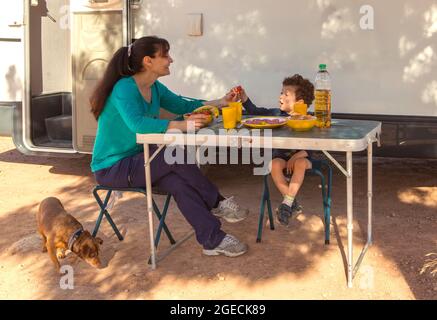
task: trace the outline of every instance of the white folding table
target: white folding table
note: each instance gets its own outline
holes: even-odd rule
[[[223,127],[220,119],[210,126],[208,132],[188,133],[142,134],[137,134],[137,143],[144,145],[145,176],[147,193],[147,202],[151,251],[151,258],[152,268],[156,269],[156,252],[154,244],[153,210],[152,203],[152,191],[150,169],[150,163],[156,155],[160,151],[167,145],[173,144],[201,146],[210,145],[220,146],[241,145],[257,148],[266,148],[312,150],[322,151],[339,169],[346,176],[347,182],[347,235],[348,241],[347,264],[347,281],[348,287],[352,287],[352,281],[372,241],[372,149],[374,141],[379,143],[381,128],[381,123],[376,121],[333,119],[331,128],[325,129],[315,128],[306,132],[296,132],[286,127],[271,130],[271,135],[260,136],[255,139],[238,134],[238,130],[223,133]],[[353,152],[359,152],[367,149],[368,183],[368,218],[367,241],[355,265],[353,263],[353,176],[352,172],[353,162]],[[346,152],[346,158],[346,169],[334,159],[329,152]],[[152,143],[160,146],[150,158],[148,147]]]

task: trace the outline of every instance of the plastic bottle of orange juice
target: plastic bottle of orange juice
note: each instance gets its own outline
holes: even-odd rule
[[[326,64],[319,64],[319,70],[317,73],[315,81],[315,115],[317,119],[317,126],[321,128],[329,128],[331,125],[331,81],[330,76],[326,68]]]

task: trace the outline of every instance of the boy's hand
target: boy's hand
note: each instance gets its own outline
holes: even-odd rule
[[[294,165],[295,159],[291,158],[287,161],[286,166],[286,170],[287,174],[292,174]]]
[[[308,153],[304,150],[300,150],[291,156],[291,158],[287,161],[286,168],[287,174],[291,174],[293,172],[295,160],[299,158],[304,158],[308,157]]]
[[[248,97],[245,91],[242,87],[243,86],[236,86],[231,89],[231,91],[232,93],[233,91],[237,98],[237,100],[241,100],[242,103],[245,103],[247,101]]]

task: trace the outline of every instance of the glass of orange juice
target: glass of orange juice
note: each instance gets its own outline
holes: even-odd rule
[[[299,102],[294,104],[294,112],[303,115],[307,115],[307,104]]]
[[[222,109],[223,125],[225,129],[232,129],[236,127],[237,119],[237,109],[234,107],[224,107]]]
[[[242,109],[243,107],[241,102],[229,102],[228,105],[230,107],[232,107],[236,109],[237,116],[237,120],[236,120],[238,123],[241,122],[242,118]]]

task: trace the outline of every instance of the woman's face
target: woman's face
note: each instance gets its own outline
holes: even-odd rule
[[[288,113],[292,112],[294,108],[294,105],[296,102],[295,88],[292,86],[283,86],[281,93],[279,97],[279,105],[281,110]]]
[[[150,58],[150,64],[145,68],[149,71],[155,73],[158,77],[165,76],[170,74],[170,64],[173,63],[173,59],[171,57],[168,51],[166,54],[162,54],[162,52],[158,52],[155,56],[154,58]]]

